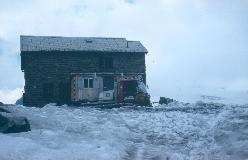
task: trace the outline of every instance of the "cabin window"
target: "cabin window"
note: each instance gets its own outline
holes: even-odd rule
[[[93,79],[91,78],[88,78],[84,79],[84,88],[93,88]]]
[[[84,79],[84,88],[88,88],[88,79]]]
[[[130,96],[134,96],[137,92],[137,90],[138,84],[136,80],[129,80],[127,81],[123,81],[123,88],[124,96],[126,97]]]
[[[114,77],[112,76],[107,76],[105,77],[104,75],[103,80],[103,89],[104,91],[113,90],[114,88]]]
[[[103,69],[113,69],[113,58],[111,57],[101,57],[100,60],[100,68]]]
[[[89,88],[93,88],[93,79],[89,79]]]
[[[53,99],[54,93],[54,87],[53,83],[44,83],[43,86],[43,97],[47,99]]]

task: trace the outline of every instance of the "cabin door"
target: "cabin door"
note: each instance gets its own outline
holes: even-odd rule
[[[97,101],[99,97],[99,94],[102,90],[102,78],[100,77],[81,76],[79,76],[75,78],[77,83],[76,92],[78,93],[74,94],[77,96],[74,99],[77,101]]]
[[[60,82],[59,85],[59,103],[62,104],[69,104],[70,102],[70,96],[71,98],[70,91],[70,83],[66,82]]]

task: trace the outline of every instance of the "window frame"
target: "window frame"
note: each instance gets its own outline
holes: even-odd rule
[[[93,78],[89,78],[88,81],[88,88],[92,88],[90,89],[94,88],[94,82]]]
[[[94,79],[92,78],[83,78],[84,85],[83,83],[84,90],[85,89],[93,89],[94,87]],[[86,86],[86,84],[87,84],[87,85]]]
[[[83,84],[84,88],[88,88],[89,84],[89,82],[88,78],[84,78],[83,80]]]

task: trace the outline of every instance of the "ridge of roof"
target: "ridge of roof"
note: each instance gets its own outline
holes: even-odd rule
[[[86,38],[101,39],[125,39],[127,38],[117,37],[74,37],[68,36],[70,37],[64,36],[41,36],[27,35],[20,35],[20,37],[25,37],[23,38],[28,37],[33,37],[48,38]]]
[[[89,51],[110,52],[142,52],[147,53],[147,49],[142,45],[140,41],[130,41],[125,38],[100,37],[74,37],[52,36],[38,36],[24,35],[20,35],[20,39],[21,51]]]

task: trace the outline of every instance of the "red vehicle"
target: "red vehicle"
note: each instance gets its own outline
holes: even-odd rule
[[[117,87],[117,98],[118,102],[126,102],[133,103],[139,105],[150,105],[150,96],[147,91],[144,83],[136,77],[126,77],[128,78],[123,78],[119,79]]]

